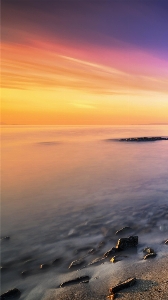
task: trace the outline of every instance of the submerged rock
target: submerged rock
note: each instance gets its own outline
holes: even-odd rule
[[[70,265],[69,266],[69,270],[71,268],[80,266],[84,264],[85,262],[86,261],[82,258],[77,260],[72,261]]]
[[[1,300],[14,299],[19,299],[21,295],[21,292],[16,288],[13,289],[8,291],[0,296],[0,298]]]
[[[117,235],[124,234],[132,230],[132,228],[128,226],[126,226],[117,231],[116,232],[115,234]]]
[[[25,277],[30,275],[30,271],[29,270],[25,270],[21,272],[21,274],[24,278]]]
[[[85,246],[87,247],[82,247],[78,249],[75,250],[75,254],[78,253],[88,251],[88,253],[91,249],[91,246]]]
[[[128,279],[123,282],[122,282],[115,286],[111,288],[110,288],[109,292],[112,294],[115,294],[116,292],[120,292],[119,291],[132,286],[136,283],[136,278],[130,278]]]
[[[9,240],[10,238],[10,236],[4,236],[6,237],[2,237],[1,240]]]
[[[116,249],[120,250],[118,251],[124,250],[128,248],[135,247],[138,245],[138,236],[131,236],[128,238],[122,238],[118,240],[116,247]]]
[[[63,287],[76,284],[80,283],[84,283],[89,282],[90,277],[88,276],[80,276],[82,277],[78,277],[74,279],[64,282],[59,286],[62,287]]]
[[[95,259],[88,264],[88,265],[92,265],[100,262],[106,258],[104,257],[99,257]]]
[[[42,270],[49,268],[49,264],[41,264],[40,267],[40,269],[44,269]]]
[[[89,250],[88,253],[88,254],[92,254],[96,253],[96,249],[94,248],[93,248]]]
[[[56,258],[53,262],[52,260],[52,265],[56,266],[60,264],[62,262],[62,258]]]
[[[105,241],[101,241],[98,245],[97,247],[98,249],[103,247],[104,245],[105,247],[106,242]]]

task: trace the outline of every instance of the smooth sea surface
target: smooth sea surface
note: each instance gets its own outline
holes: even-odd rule
[[[1,236],[1,263],[2,269],[1,294],[17,286],[23,294],[20,299],[37,300],[42,298],[48,288],[56,288],[62,281],[64,274],[72,271],[68,269],[69,264],[74,260],[86,255],[87,249],[82,248],[99,249],[92,257],[85,258],[88,264],[92,259],[100,256],[111,247],[115,245],[115,231],[125,226],[130,226],[136,234],[152,238],[151,243],[168,239],[168,141],[142,142],[120,142],[119,138],[154,136],[168,137],[168,125],[152,125],[148,126],[2,126],[1,131]],[[47,264],[46,269],[40,269],[40,264]],[[103,241],[105,246],[101,248],[99,244]],[[59,259],[57,264],[53,264],[54,259]],[[26,276],[20,274],[25,271]],[[3,238],[9,236],[9,240]]]

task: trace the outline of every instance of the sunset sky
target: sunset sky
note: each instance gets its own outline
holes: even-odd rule
[[[162,0],[96,0],[1,0],[1,7],[2,21],[1,42],[2,76],[1,80],[2,92],[2,124],[25,124],[94,125],[110,125],[168,123],[168,0]]]

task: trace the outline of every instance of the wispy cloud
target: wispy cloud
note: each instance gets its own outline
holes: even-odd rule
[[[148,57],[144,59],[145,66],[146,68],[144,74],[142,69],[140,74],[136,74],[128,70],[122,70],[127,62],[127,56],[125,56],[125,60],[120,68],[113,68],[112,63],[108,65],[104,63],[92,62],[85,58],[81,59],[75,57],[76,53],[74,49],[74,56],[63,55],[55,51],[54,47],[49,51],[38,46],[27,46],[15,44],[2,43],[2,87],[8,88],[27,89],[33,89],[37,88],[44,89],[67,88],[78,90],[82,90],[89,93],[100,94],[109,94],[113,95],[120,94],[129,94],[140,90],[145,91],[151,91],[168,93],[168,77],[165,72],[162,73],[162,69],[161,68],[157,75],[150,75],[149,71],[152,64],[152,58],[149,65],[146,61]],[[153,62],[158,64],[161,62],[153,59]],[[138,63],[138,53],[136,57]],[[112,52],[110,56],[114,56]],[[135,56],[133,62],[135,62]],[[165,65],[168,65],[167,61]]]
[[[103,65],[89,62],[85,60],[78,59],[71,57],[60,55],[58,56],[66,60],[71,61],[80,65],[88,66],[89,67],[93,67],[95,69],[105,72],[113,74],[122,74],[122,75],[126,73],[119,70]]]
[[[78,108],[85,109],[96,109],[96,106],[90,103],[89,105],[89,103],[81,102],[72,102],[69,104]]]

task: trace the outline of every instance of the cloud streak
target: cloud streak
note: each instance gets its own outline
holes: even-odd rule
[[[145,57],[144,59],[145,67],[145,72],[140,74],[134,74],[131,70],[130,72],[120,69],[113,68],[113,66],[103,64],[100,62],[95,63],[84,58],[80,59],[73,57],[62,55],[54,50],[49,52],[47,50],[36,47],[26,47],[22,45],[18,45],[2,44],[2,87],[20,89],[32,89],[36,88],[53,89],[63,87],[77,90],[81,90],[92,93],[119,94],[124,93],[137,92],[138,90],[149,91],[168,93],[168,76],[164,74],[160,76],[150,75],[150,70],[152,62],[151,57],[149,63]],[[128,57],[126,52],[125,59],[122,57],[124,69],[127,62]],[[157,64],[161,63],[158,59],[153,59],[153,63]],[[138,54],[134,53],[138,62]],[[161,62],[164,66],[165,69],[165,62]],[[111,56],[113,56],[113,52],[111,50]],[[147,77],[146,73],[148,73],[149,68],[149,74]],[[132,64],[130,61],[130,69]],[[160,66],[160,73],[162,71]],[[76,54],[74,50],[74,55]]]

